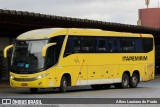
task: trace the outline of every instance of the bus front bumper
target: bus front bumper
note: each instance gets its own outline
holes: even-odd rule
[[[10,86],[14,88],[50,88],[54,87],[53,84],[54,82],[52,80],[48,81],[46,77],[42,78],[35,78],[37,79],[29,78],[10,78]]]

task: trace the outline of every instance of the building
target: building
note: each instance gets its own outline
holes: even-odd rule
[[[139,18],[137,22],[137,25],[142,26],[156,28],[160,28],[160,8],[148,8],[148,5],[147,8],[143,9],[139,9],[138,14],[139,12]],[[160,36],[157,36],[155,40],[156,56],[156,60],[155,58],[156,62],[155,62],[156,64],[156,72],[160,74]]]
[[[160,28],[160,8],[147,8],[143,9],[139,9],[139,16],[138,25],[149,27],[158,28]]]

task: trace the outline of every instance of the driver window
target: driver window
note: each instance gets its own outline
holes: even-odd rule
[[[60,54],[64,39],[65,36],[59,36],[51,38],[50,43],[56,43],[56,45],[50,46],[47,50],[46,65],[46,67],[47,69],[51,67],[57,63],[59,58]]]
[[[52,46],[47,49],[47,53],[46,66],[48,68],[52,67],[57,61],[58,60],[56,56],[56,46]]]

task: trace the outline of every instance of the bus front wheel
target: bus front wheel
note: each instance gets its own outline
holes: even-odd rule
[[[38,88],[30,88],[30,92],[33,93],[33,94],[38,92]]]
[[[67,79],[64,75],[61,80],[61,82],[59,90],[61,93],[65,93],[67,90],[68,82],[67,84]]]
[[[129,86],[132,88],[136,88],[138,84],[139,80],[139,78],[137,74],[135,73],[133,73],[132,78],[131,76]]]

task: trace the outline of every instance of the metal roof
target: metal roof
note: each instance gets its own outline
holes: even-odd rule
[[[42,28],[52,28],[56,27],[67,28],[89,28],[107,30],[125,32],[144,33],[149,33],[154,35],[157,36],[160,34],[160,29],[134,25],[124,24],[108,22],[93,20],[76,18],[66,17],[51,15],[42,14],[38,13],[28,12],[23,11],[7,10],[0,9],[0,36],[16,37],[17,36],[20,34],[29,30],[37,29]]]

